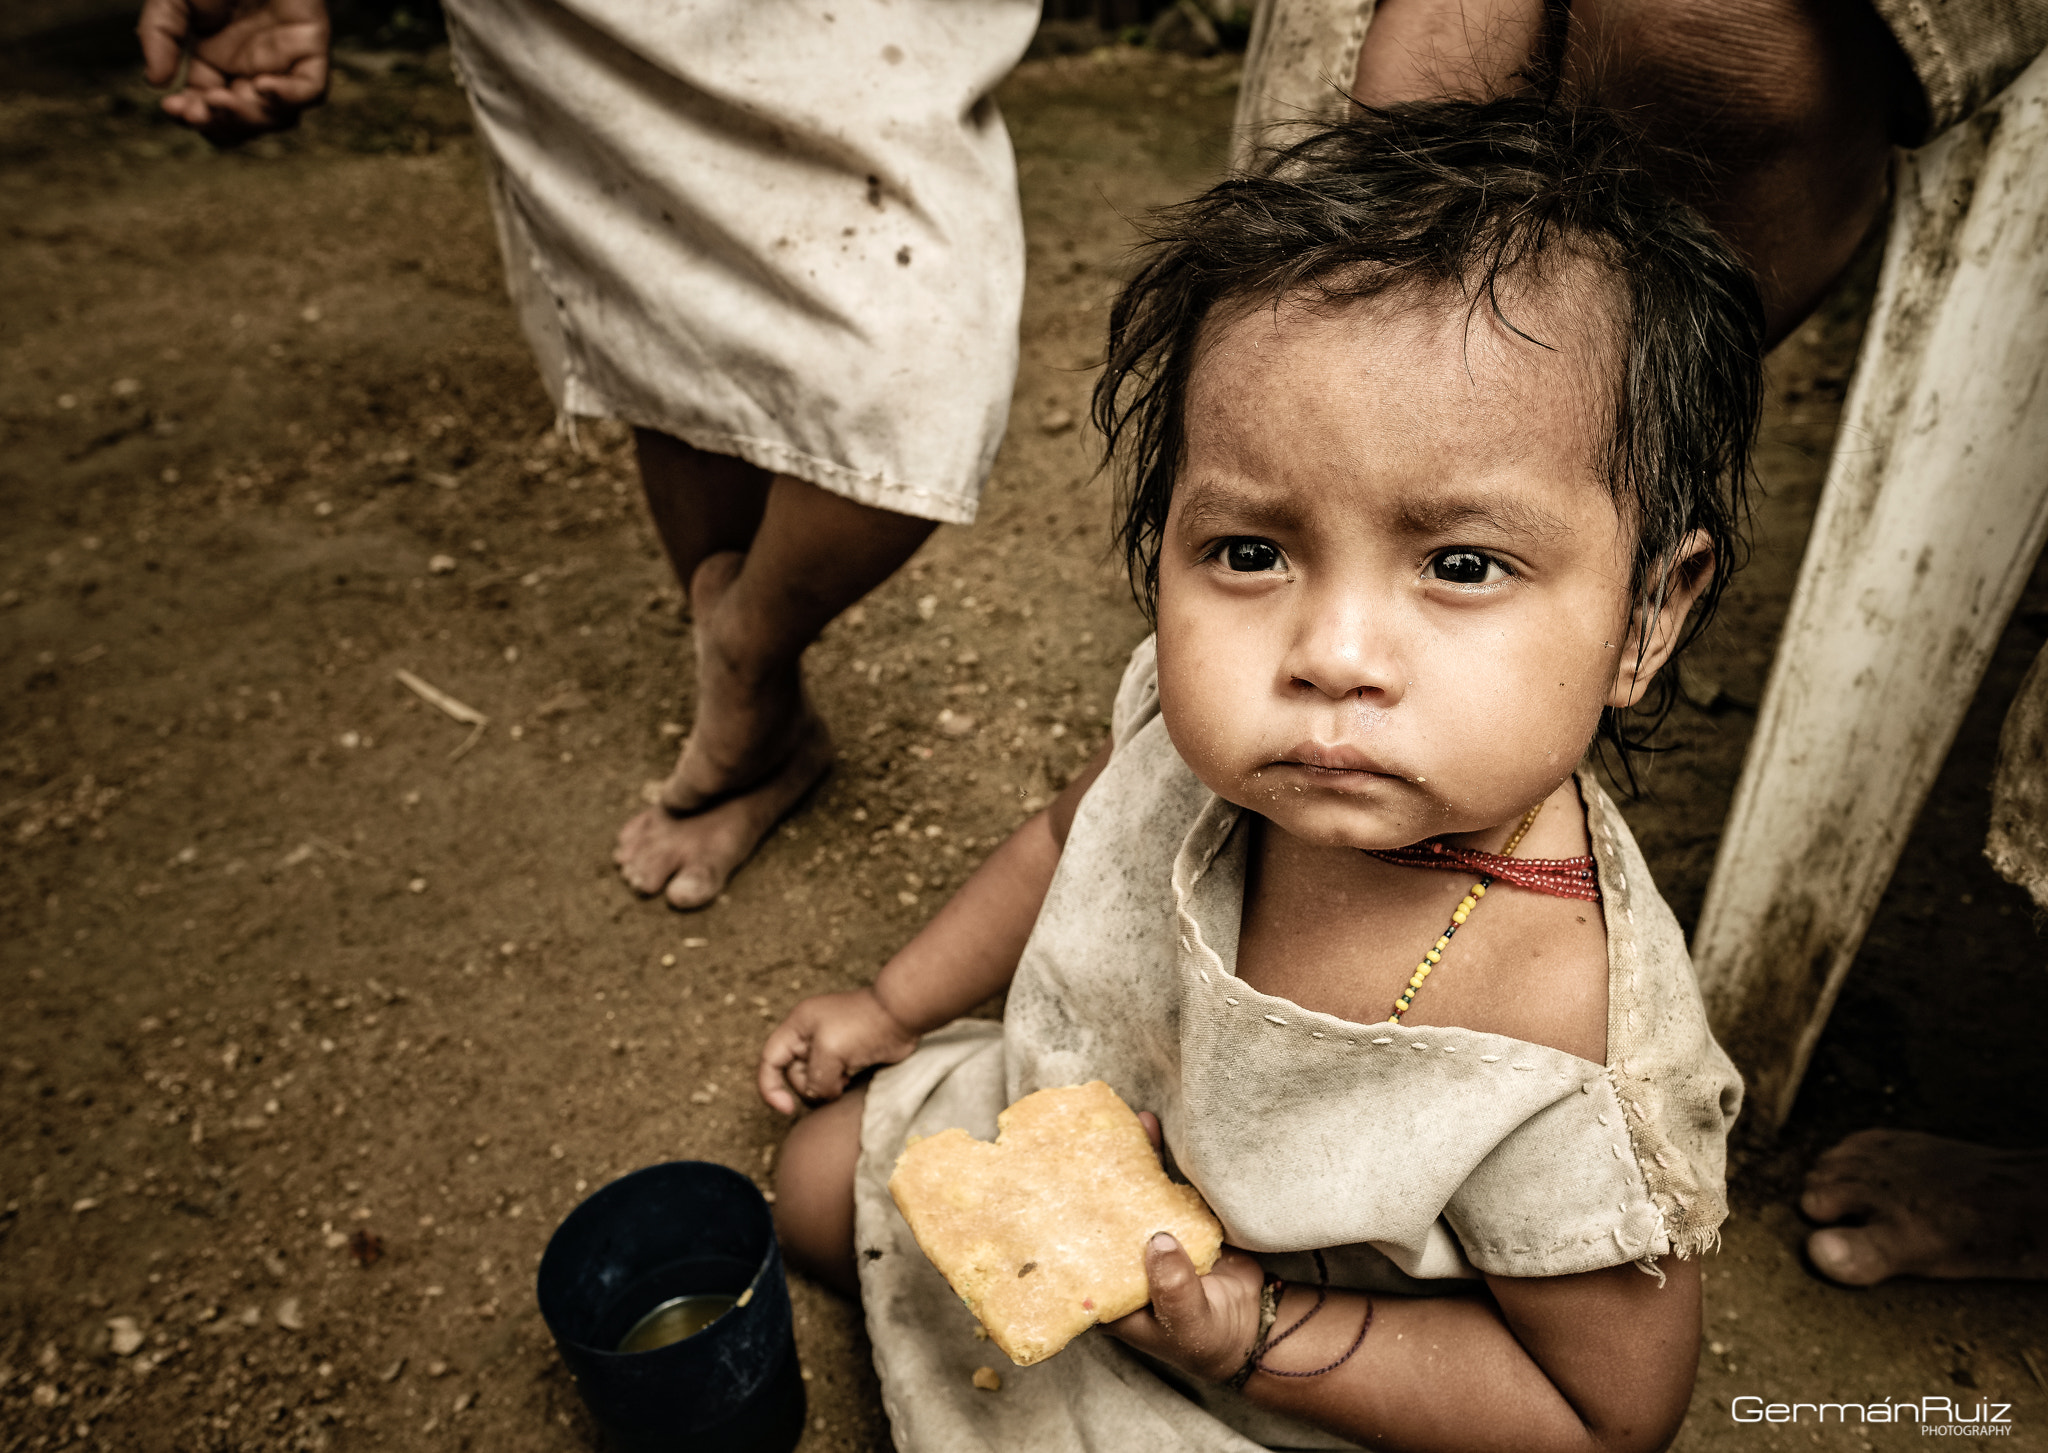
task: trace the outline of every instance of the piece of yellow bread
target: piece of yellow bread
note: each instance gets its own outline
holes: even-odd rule
[[[1005,1353],[1020,1367],[1044,1360],[1092,1324],[1122,1317],[1150,1301],[1143,1257],[1149,1238],[1162,1230],[1175,1236],[1201,1273],[1211,1269],[1221,1249],[1221,1227],[1195,1188],[1169,1181],[1135,1113],[1099,1079],[1085,1085],[1042,1089],[1000,1113],[997,1140],[985,1143],[956,1128],[909,1144],[897,1162],[888,1187],[920,1246]]]

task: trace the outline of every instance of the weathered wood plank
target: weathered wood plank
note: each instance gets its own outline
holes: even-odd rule
[[[1898,163],[1896,203],[1877,298],[1792,605],[1692,948],[1714,1027],[1750,1083],[1751,1103],[1774,1129],[1789,1111],[1807,1062],[1921,805],[2048,532],[2048,121],[2048,59],[2039,60],[1985,112]]]

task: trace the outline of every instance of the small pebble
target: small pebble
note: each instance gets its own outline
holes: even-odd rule
[[[144,1335],[136,1319],[128,1316],[117,1316],[108,1319],[107,1324],[110,1334],[110,1348],[115,1355],[125,1357],[131,1355],[143,1345]]]
[[[453,556],[446,554],[435,554],[430,559],[428,566],[430,573],[437,575],[452,573],[457,567],[457,561]],[[516,651],[512,658],[516,659]]]
[[[305,1325],[298,1298],[286,1298],[279,1302],[273,1315],[278,1326],[288,1331],[301,1331]]]
[[[991,1367],[984,1365],[974,1371],[971,1380],[974,1387],[983,1391],[994,1392],[1000,1391],[1002,1385],[1000,1375]]]

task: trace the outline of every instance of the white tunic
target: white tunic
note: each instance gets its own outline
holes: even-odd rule
[[[553,399],[564,415],[617,418],[814,483],[865,504],[947,522],[971,522],[1007,417],[1017,358],[1024,252],[1014,161],[991,91],[1025,51],[1039,14],[1032,0],[448,0],[451,35],[487,156],[509,287]]]
[[[1136,651],[1116,703],[1113,758],[1083,801],[1008,999],[1003,1027],[966,1020],[930,1037],[912,1058],[877,1075],[868,1093],[855,1198],[863,1296],[885,1402],[901,1449],[1350,1446],[1220,1388],[1179,1387],[1113,1339],[1091,1332],[1042,1365],[1012,1370],[920,1253],[885,1186],[906,1137],[958,1125],[986,1139],[1001,1107],[1038,1088],[1104,1078],[1131,1105],[1160,1115],[1172,1168],[1203,1191],[1228,1239],[1292,1280],[1312,1279],[1308,1250],[1325,1249],[1334,1284],[1385,1291],[1454,1291],[1481,1272],[1510,1276],[1562,1275],[1706,1249],[1725,1214],[1723,1145],[1742,1093],[1730,1064],[1708,1033],[1680,933],[1610,800],[1581,774],[1610,953],[1608,1065],[1546,1047],[1465,1029],[1353,1023],[1251,989],[1233,973],[1245,880],[1244,814],[1205,789],[1174,750],[1159,716],[1151,643]],[[983,1362],[1003,1368],[1002,1393],[978,1393],[969,1378]]]

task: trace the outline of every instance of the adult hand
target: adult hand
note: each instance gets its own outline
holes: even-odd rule
[[[852,991],[816,996],[801,1001],[765,1041],[758,1069],[757,1087],[765,1103],[785,1114],[796,1114],[801,1102],[820,1103],[838,1099],[852,1076],[872,1066],[895,1063],[909,1056],[919,1039],[886,1009],[870,987]]]
[[[189,55],[184,88],[162,99],[163,111],[223,147],[294,126],[303,111],[324,101],[328,87],[330,24],[324,0],[146,0],[137,25],[149,83],[168,87],[176,77],[181,56]]]

